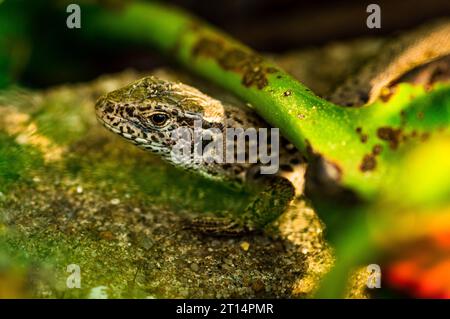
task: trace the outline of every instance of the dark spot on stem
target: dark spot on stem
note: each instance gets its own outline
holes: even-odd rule
[[[407,119],[407,115],[405,111],[406,110],[402,110],[400,113],[400,122],[401,122],[400,126],[402,126],[402,127],[406,125]]]
[[[424,113],[421,111],[417,113],[417,117],[420,121],[421,120],[424,118]]]
[[[368,135],[367,134],[363,134],[362,132],[362,128],[361,127],[357,127],[356,129],[356,133],[360,136],[360,139],[362,143],[366,143],[368,139]]]
[[[368,138],[368,135],[366,134],[362,134],[360,138],[362,143],[366,143]]]
[[[364,172],[370,171],[375,169],[377,163],[376,160],[375,156],[372,154],[366,154],[364,157],[360,166],[360,170]]]
[[[375,144],[372,150],[372,154],[376,156],[377,155],[378,155],[382,152],[383,148],[380,144],[376,144],[376,146]]]
[[[382,127],[377,130],[377,134],[379,138],[388,142],[391,149],[395,150],[398,146],[400,141],[400,138],[402,134],[402,130],[400,129],[395,129],[388,127]]]
[[[264,65],[262,57],[250,51],[241,48],[231,47],[222,40],[221,39],[201,38],[197,42],[193,47],[192,54],[194,57],[201,56],[214,59],[225,71],[232,71],[241,74],[242,77],[241,82],[244,86],[249,87],[254,86],[262,90],[268,83],[267,74],[278,72],[277,68],[270,66],[268,67]]]
[[[216,57],[220,56],[223,48],[223,44],[222,41],[218,40],[213,40],[205,38],[203,38],[199,40],[198,41],[192,50],[192,54],[193,56],[197,56],[201,55],[209,57]]]
[[[430,133],[428,132],[424,132],[421,136],[421,140],[424,141],[428,140],[430,136]]]

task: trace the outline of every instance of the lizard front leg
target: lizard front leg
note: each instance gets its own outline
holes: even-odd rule
[[[201,217],[188,221],[188,228],[203,234],[219,236],[236,236],[263,230],[265,226],[271,223],[285,211],[295,195],[295,189],[291,182],[286,178],[279,176],[267,176],[261,175],[258,179],[259,191],[245,209],[243,213],[239,218],[206,217]]]

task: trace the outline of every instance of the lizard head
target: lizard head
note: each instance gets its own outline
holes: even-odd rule
[[[217,127],[222,128],[224,117],[224,110],[222,104],[218,101],[185,84],[167,81],[151,76],[132,83],[124,87],[106,94],[99,98],[95,106],[97,118],[108,129],[116,133],[140,147],[158,154],[170,161],[171,150],[175,142],[171,133],[179,128],[194,129],[195,121],[200,120],[203,128]]]

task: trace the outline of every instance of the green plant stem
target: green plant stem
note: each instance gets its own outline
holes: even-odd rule
[[[360,169],[364,156],[371,153],[374,145],[381,142],[376,138],[377,127],[397,125],[401,122],[400,112],[410,106],[407,102],[398,101],[389,108],[382,102],[360,108],[345,108],[331,103],[317,96],[301,83],[269,61],[261,57],[250,49],[216,29],[182,11],[162,4],[135,2],[119,11],[93,10],[85,14],[84,30],[88,30],[89,36],[109,37],[115,41],[122,40],[126,43],[148,44],[158,49],[164,54],[173,56],[184,66],[227,89],[251,104],[263,118],[273,126],[280,128],[283,134],[301,150],[319,154],[339,169],[341,184],[354,190],[362,197],[371,198],[376,194],[390,161],[396,158],[387,150],[377,161],[377,169],[367,172]],[[448,88],[442,88],[446,92],[440,102],[445,105],[439,110],[430,110],[439,114],[433,118],[441,119],[429,124],[428,128],[449,123],[450,103]],[[370,134],[367,143],[362,143],[356,131],[358,126]],[[407,87],[404,94],[413,89]]]

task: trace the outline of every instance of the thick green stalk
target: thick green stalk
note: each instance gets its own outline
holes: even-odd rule
[[[281,129],[283,134],[302,150],[322,155],[326,160],[337,168],[341,175],[339,179],[343,186],[350,187],[363,197],[370,198],[376,194],[391,160],[395,160],[395,153],[389,149],[390,141],[383,141],[377,138],[378,128],[399,126],[405,114],[404,109],[408,108],[410,99],[401,95],[414,94],[418,96],[426,94],[418,89],[407,87],[400,91],[400,96],[396,101],[388,104],[379,103],[361,108],[346,108],[335,105],[317,96],[298,81],[274,64],[260,56],[250,49],[217,30],[182,11],[162,4],[136,2],[116,12],[100,11],[91,11],[84,15],[85,23],[83,29],[93,35],[143,44],[148,44],[160,50],[164,54],[173,56],[186,67],[226,88],[251,104],[263,118],[273,126]],[[450,104],[448,88],[442,88],[440,96],[443,106],[441,110],[430,110],[438,114],[429,121],[427,129],[449,124]],[[381,145],[384,150],[382,155],[377,157],[373,155],[373,150],[376,145]],[[366,142],[361,142],[359,127],[368,137]],[[415,118],[417,114],[407,113],[406,117]],[[425,124],[417,123],[418,129]]]

